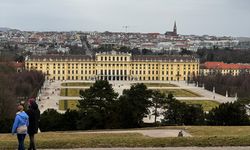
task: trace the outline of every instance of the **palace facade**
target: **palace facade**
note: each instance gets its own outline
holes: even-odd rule
[[[43,72],[46,76],[47,79],[60,80],[109,80],[122,81],[131,80],[154,81],[168,81],[187,80],[191,80],[193,76],[198,75],[199,73],[199,60],[193,56],[154,56],[140,55],[134,56],[128,53],[120,53],[113,52],[109,53],[98,53],[94,56],[84,56],[80,55],[76,56],[72,55],[53,55],[37,56],[33,56],[27,59],[25,63],[25,68],[28,70],[35,70]]]

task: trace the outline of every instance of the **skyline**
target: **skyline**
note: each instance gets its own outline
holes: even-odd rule
[[[208,0],[153,0],[139,0],[135,1],[131,0],[69,0],[45,0],[41,1],[37,0],[24,0],[20,1],[12,0],[0,0],[0,27],[6,27],[18,29],[25,31],[97,31],[102,32],[106,31],[117,32],[141,32],[145,33],[156,32],[163,33],[173,30],[174,21],[176,21],[177,25],[178,34],[187,35],[206,35],[244,37],[250,37],[250,20],[246,18],[250,17],[250,11],[248,8],[250,1],[246,0],[240,0],[236,1],[232,0],[222,0],[218,1],[214,0],[206,1]],[[126,31],[125,26],[129,26]]]

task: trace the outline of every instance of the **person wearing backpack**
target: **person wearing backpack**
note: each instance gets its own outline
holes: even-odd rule
[[[16,114],[15,120],[12,127],[12,135],[17,134],[18,144],[19,142],[18,146],[18,150],[25,150],[24,142],[26,134],[27,134],[27,130],[29,125],[29,118],[27,114],[24,111],[23,112],[24,108],[20,103],[17,108],[18,112]]]

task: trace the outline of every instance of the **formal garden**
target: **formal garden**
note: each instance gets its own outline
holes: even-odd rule
[[[204,111],[209,111],[213,109],[214,108],[218,107],[220,104],[219,102],[212,100],[180,100],[180,101],[190,105],[201,105]]]
[[[168,93],[172,93],[174,97],[202,97],[202,96],[196,93],[189,90],[183,89],[156,89],[163,93],[168,94]]]

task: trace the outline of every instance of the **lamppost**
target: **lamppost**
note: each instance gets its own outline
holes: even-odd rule
[[[215,99],[215,87],[213,87],[213,92],[214,94],[213,99]]]
[[[179,81],[179,77],[182,76],[178,73],[176,75],[178,83]]]
[[[235,100],[238,100],[238,97],[236,92],[235,95]]]

